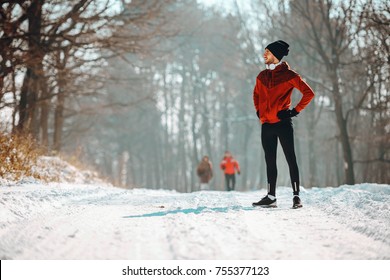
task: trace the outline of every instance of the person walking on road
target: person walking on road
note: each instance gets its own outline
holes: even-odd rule
[[[238,161],[233,158],[232,154],[228,151],[224,152],[224,157],[220,164],[220,167],[223,171],[225,175],[225,183],[226,189],[227,191],[231,191],[235,189],[235,184],[236,180],[235,179],[235,173],[240,174],[240,167]]]
[[[197,174],[200,180],[200,190],[209,190],[209,183],[213,176],[213,170],[211,161],[210,161],[208,156],[204,156],[199,164],[197,168]]]

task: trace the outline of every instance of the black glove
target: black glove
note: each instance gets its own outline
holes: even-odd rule
[[[298,115],[299,113],[299,111],[298,113],[294,107],[292,110],[282,110],[277,113],[277,117],[281,120],[294,117]]]
[[[259,119],[260,119],[259,115],[259,111],[256,111],[256,114]]]
[[[240,175],[240,171],[236,172],[239,174],[237,175]]]

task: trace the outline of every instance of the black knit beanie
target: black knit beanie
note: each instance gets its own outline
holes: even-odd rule
[[[267,49],[279,60],[281,60],[283,56],[287,56],[289,52],[289,45],[285,42],[281,40],[278,40],[268,45],[266,48]]]

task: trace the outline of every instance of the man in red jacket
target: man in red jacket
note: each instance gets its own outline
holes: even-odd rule
[[[237,160],[234,159],[229,151],[225,151],[224,157],[220,164],[220,168],[224,171],[225,177],[226,190],[229,191],[234,190],[235,186],[235,172],[237,171],[238,174],[240,174],[240,168]]]
[[[281,60],[283,56],[287,56],[289,52],[289,45],[281,39],[270,44],[265,48],[264,57],[266,66],[266,70],[261,71],[257,77],[253,93],[253,99],[256,112],[262,124],[261,140],[265,155],[267,169],[268,189],[267,195],[258,202],[253,203],[253,206],[270,207],[276,207],[276,190],[277,168],[276,164],[277,142],[279,140],[283,149],[289,168],[290,175],[293,191],[293,208],[298,208],[302,207],[301,201],[299,195],[299,172],[294,149],[294,140],[293,127],[291,118],[296,116],[307,106],[314,96],[313,90],[308,85],[296,72],[290,69],[289,65]],[[291,110],[291,95],[294,88],[298,89],[303,95],[299,103]]]

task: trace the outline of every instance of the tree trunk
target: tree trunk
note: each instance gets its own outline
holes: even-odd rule
[[[337,70],[333,70],[333,72],[331,76],[332,80],[334,101],[335,101],[335,107],[336,119],[340,134],[340,139],[343,150],[344,168],[345,179],[345,183],[352,185],[355,183],[353,165],[353,159],[351,147],[347,127],[347,120],[343,117],[342,100],[338,80]]]
[[[69,54],[69,48],[65,48],[63,51],[63,59],[61,59],[62,51],[58,51],[56,59],[57,59],[57,63],[56,61],[58,72],[57,76],[58,86],[58,90],[56,102],[56,106],[54,116],[54,124],[53,147],[54,151],[60,151],[62,146],[62,137],[64,121],[64,110],[66,94],[65,90],[66,82],[66,66]]]
[[[62,142],[62,133],[64,121],[64,117],[63,115],[64,109],[65,95],[60,85],[59,91],[57,95],[57,101],[54,118],[54,129],[53,144],[53,148],[56,152],[61,150]]]
[[[193,98],[193,103],[192,105],[194,112],[191,119],[192,119],[191,128],[193,147],[192,164],[191,171],[192,169],[191,176],[191,192],[197,189],[198,181],[197,183],[196,173],[195,171],[197,167],[197,165],[200,159],[198,152],[198,146],[197,144],[198,140],[198,136],[196,131],[197,117],[199,113],[197,109],[200,104],[200,102],[199,98],[197,98],[198,94],[196,85],[195,87],[194,85],[192,94]]]
[[[49,142],[48,132],[50,107],[50,99],[49,94],[47,88],[46,80],[43,69],[43,65],[44,64],[40,63],[39,68],[39,83],[41,95],[40,99],[42,100],[38,103],[40,103],[41,113],[40,118],[40,122],[41,142],[42,146],[48,148]]]
[[[251,125],[249,124],[245,124],[245,130],[243,142],[244,160],[243,164],[241,169],[243,170],[242,175],[242,186],[243,190],[248,190],[247,179],[248,181],[248,174],[249,166],[248,161],[249,155],[248,157],[249,143],[250,137],[252,134],[253,130]]]
[[[186,75],[184,67],[182,75],[183,79],[181,88],[180,107],[178,117],[179,130],[178,135],[178,162],[181,162],[180,167],[181,165],[181,170],[179,179],[179,184],[182,184],[181,188],[183,192],[187,192],[188,190],[187,170],[186,147],[185,142],[186,144],[186,136],[187,134],[185,124],[186,124],[185,119],[185,110],[186,110],[185,106],[186,102],[185,97],[185,93]]]
[[[42,6],[45,0],[36,0],[31,2],[29,9],[27,10],[28,22],[28,59],[27,68],[21,92],[21,95],[19,105],[19,112],[20,116],[18,126],[18,130],[21,132],[26,132],[33,135],[35,139],[38,139],[38,134],[39,128],[36,122],[37,120],[37,112],[36,107],[39,95],[39,77],[44,73],[40,73],[39,69],[42,64],[43,56],[40,44],[41,44],[41,24]]]

